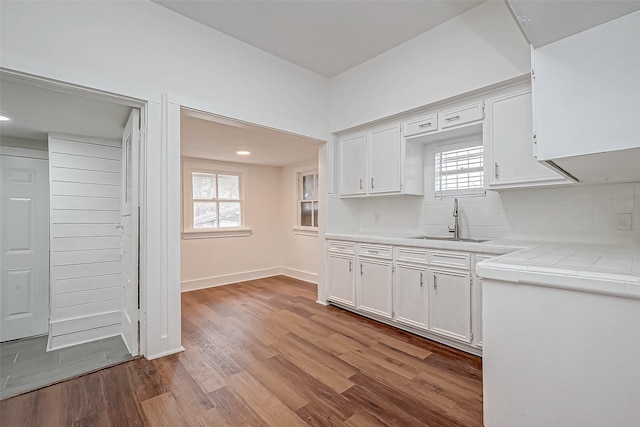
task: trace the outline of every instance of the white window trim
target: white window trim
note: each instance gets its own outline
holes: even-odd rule
[[[249,226],[248,228],[246,183],[249,177],[248,168],[239,165],[210,161],[202,159],[183,158],[182,167],[182,239],[222,238],[233,237],[244,237],[253,235],[252,230]],[[222,174],[226,173],[240,175],[241,217],[242,225],[239,227],[226,227],[214,229],[209,228],[205,229],[193,229],[193,202],[192,173],[196,172]]]
[[[301,226],[299,223],[300,217],[300,206],[301,178],[302,175],[314,174],[318,175],[318,168],[316,164],[309,164],[294,168],[295,186],[296,191],[295,196],[295,223],[292,229],[294,234],[297,235],[317,237],[318,233],[318,227]]]
[[[477,146],[483,146],[483,157],[484,155],[484,145],[482,139],[477,137],[465,137],[461,138],[457,138],[438,145],[435,150],[432,157],[434,160],[434,172],[433,176],[435,185],[437,170],[435,166],[435,155],[442,152],[468,148],[471,148]],[[482,174],[483,178],[483,187],[475,189],[471,189],[451,190],[442,194],[434,190],[434,199],[456,198],[486,196],[486,190],[484,187],[484,174]]]

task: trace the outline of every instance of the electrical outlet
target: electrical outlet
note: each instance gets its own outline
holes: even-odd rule
[[[632,229],[632,214],[630,213],[618,213],[617,216],[617,229],[623,231],[631,231]]]

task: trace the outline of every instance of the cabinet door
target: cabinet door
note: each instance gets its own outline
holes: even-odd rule
[[[355,272],[355,258],[352,256],[348,256],[330,253],[328,257],[328,299],[348,306],[355,307]]]
[[[392,315],[392,262],[388,261],[361,259],[359,263],[360,274],[358,300],[358,308],[364,311],[380,316],[391,319]]]
[[[400,192],[401,188],[401,127],[400,123],[389,125],[371,130],[368,134],[370,143],[370,176],[368,184],[369,193],[379,193]]]
[[[428,317],[428,273],[426,267],[420,266],[397,264],[395,271],[395,295],[394,304],[395,320],[414,327],[426,329]]]
[[[566,182],[564,178],[552,170],[538,162],[534,156],[533,149],[533,134],[532,101],[530,88],[491,99],[486,102],[486,110],[487,119],[484,128],[484,140],[488,153],[485,157],[488,161],[485,165],[485,175],[488,188],[504,186],[514,187]]]
[[[471,286],[469,273],[443,270],[432,270],[429,294],[429,323],[431,331],[467,343],[471,343]]]
[[[367,186],[367,146],[365,133],[355,135],[347,136],[340,141],[341,157],[341,195],[350,195],[365,194]]]

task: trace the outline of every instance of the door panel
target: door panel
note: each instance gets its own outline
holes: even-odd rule
[[[5,156],[0,156],[2,182],[1,186],[0,209],[1,272],[0,279],[0,341],[12,340],[46,333],[48,329],[49,311],[49,229],[48,164],[47,160]]]
[[[471,322],[470,275],[467,273],[443,270],[433,270],[429,299],[429,320],[430,328],[433,332],[468,343],[471,343]]]
[[[379,193],[400,191],[401,183],[401,143],[400,124],[394,124],[390,126],[372,131],[369,134],[371,150],[370,163],[370,179],[368,183],[370,193]]]
[[[122,336],[131,354],[136,356],[139,352],[139,330],[138,325],[139,315],[138,260],[138,213],[138,156],[140,140],[139,123],[139,110],[133,109],[123,133],[121,172],[122,186],[121,205],[121,235],[122,269],[123,288],[122,293],[122,313],[121,318]]]
[[[382,261],[366,259],[360,259],[360,274],[358,302],[358,308],[365,311],[390,319],[392,318],[392,265],[390,261]]]

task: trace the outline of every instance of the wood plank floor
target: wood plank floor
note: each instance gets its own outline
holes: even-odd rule
[[[0,425],[5,426],[384,426],[482,426],[482,378],[481,359],[335,308],[317,304],[315,286],[281,276],[182,294],[182,339],[186,352],[150,361],[139,359],[0,402]]]

